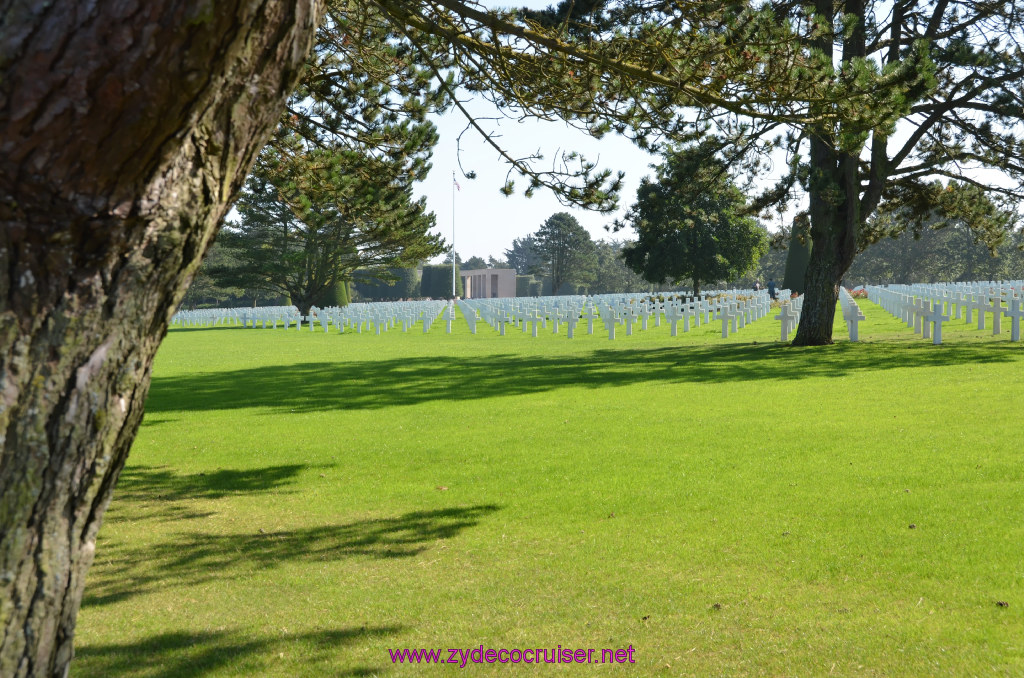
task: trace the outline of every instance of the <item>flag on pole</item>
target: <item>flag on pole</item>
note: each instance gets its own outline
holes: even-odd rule
[[[461,191],[461,187],[455,178],[454,173],[453,175],[453,183],[456,189],[460,191]]]

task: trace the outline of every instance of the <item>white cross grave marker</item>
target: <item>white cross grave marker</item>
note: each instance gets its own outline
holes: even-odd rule
[[[592,305],[583,313],[583,318],[587,319],[587,331],[588,335],[593,335],[593,325],[595,319],[599,318],[599,316]]]
[[[665,313],[666,318],[670,323],[670,336],[675,337],[677,336],[677,323],[684,317],[678,306],[672,305],[665,309]]]
[[[1020,328],[1021,318],[1024,317],[1024,309],[1022,309],[1022,299],[1015,297],[1009,301],[1009,308],[1004,311],[1005,315],[1011,319],[1011,335],[1010,340],[1013,342],[1020,341]]]
[[[985,309],[992,312],[993,316],[993,335],[999,335],[1001,330],[1001,325],[1000,321],[1003,310],[1000,296],[993,296],[991,299],[991,306]]]
[[[942,343],[941,333],[942,327],[942,322],[950,320],[949,316],[943,315],[942,310],[943,303],[937,302],[933,304],[931,312],[925,316],[926,326],[934,323],[933,344],[938,345]],[[927,333],[924,337],[927,338]]]
[[[855,342],[859,342],[858,323],[866,318],[854,301],[848,306],[845,319],[848,326],[850,341]]]
[[[783,303],[780,307],[780,313],[774,318],[781,320],[781,341],[784,342],[788,341],[788,335],[795,325],[797,316],[790,303]]]

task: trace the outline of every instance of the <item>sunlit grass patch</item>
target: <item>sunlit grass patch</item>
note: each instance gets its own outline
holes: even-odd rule
[[[80,619],[73,676],[381,675],[551,673],[630,675],[997,675],[1024,674],[1024,460],[1020,406],[1024,385],[1024,349],[1003,336],[947,324],[943,346],[932,346],[866,300],[861,343],[802,350],[778,343],[778,321],[763,319],[722,341],[718,322],[671,339],[667,324],[609,342],[605,333],[531,337],[516,330],[501,338],[482,323],[475,337],[459,321],[454,332],[362,334],[258,330],[172,331],[158,355],[146,418],[105,522]],[[387,648],[479,647],[635,648],[636,665],[552,667],[488,664],[455,667],[393,666]]]

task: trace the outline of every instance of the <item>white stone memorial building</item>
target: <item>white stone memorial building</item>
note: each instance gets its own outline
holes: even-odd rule
[[[464,298],[510,298],[516,296],[516,269],[478,269],[472,270],[460,271],[463,284]]]

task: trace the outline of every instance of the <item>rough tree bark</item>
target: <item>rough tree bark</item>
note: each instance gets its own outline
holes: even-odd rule
[[[0,613],[0,676],[66,676],[71,658],[75,620],[101,519],[142,417],[153,354],[228,205],[279,115],[311,45],[320,11],[318,0],[159,0],[89,3],[72,0],[0,0]]]
[[[836,152],[832,143],[813,136],[811,143],[811,155],[812,176],[809,197],[810,234],[813,244],[805,278],[805,295],[799,324],[792,345],[807,346],[831,344],[833,327],[840,282],[851,264],[856,253],[856,236],[859,220],[857,200],[859,187],[856,169],[857,158],[849,154]]]

